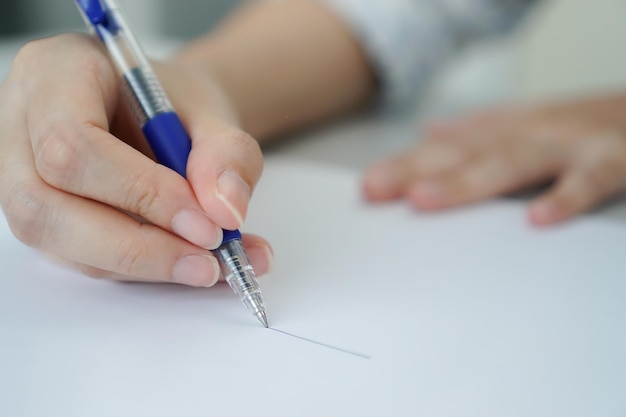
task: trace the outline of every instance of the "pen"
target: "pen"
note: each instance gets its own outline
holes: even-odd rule
[[[88,26],[105,45],[124,81],[123,89],[136,119],[159,163],[163,164],[185,177],[187,161],[191,147],[191,141],[149,63],[116,6],[112,0],[75,0]],[[227,282],[249,311],[267,328],[268,324],[264,303],[254,271],[248,260],[241,241],[241,233],[237,230],[224,230],[222,243],[218,248],[212,251],[219,261],[221,270]]]

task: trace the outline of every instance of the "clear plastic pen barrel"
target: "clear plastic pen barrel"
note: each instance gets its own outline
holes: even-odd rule
[[[112,0],[103,0],[109,14],[109,20],[107,25],[100,25],[96,28],[98,34],[106,45],[115,66],[123,77],[125,82],[124,92],[128,97],[133,114],[141,127],[150,119],[161,113],[173,112],[173,108],[164,90],[153,71],[151,66],[122,16]]]
[[[239,240],[232,240],[224,244],[214,251],[220,260],[223,275],[230,286],[239,297],[248,310],[267,328],[267,319],[263,300],[260,289],[253,270],[250,264]]]

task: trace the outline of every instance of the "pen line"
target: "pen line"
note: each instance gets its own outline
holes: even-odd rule
[[[268,327],[270,330],[305,341],[321,346],[341,352],[355,356],[365,359],[371,359],[371,356],[358,352],[349,350],[328,344],[297,335],[272,327]]]

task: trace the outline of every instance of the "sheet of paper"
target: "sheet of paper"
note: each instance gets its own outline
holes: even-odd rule
[[[370,357],[364,358],[262,328],[244,309],[225,284],[211,289],[194,289],[171,285],[125,284],[90,279],[55,265],[14,239],[5,224],[1,224],[2,278],[0,285],[0,415],[61,417],[140,416],[438,416],[622,416],[626,414],[626,255],[626,226],[592,217],[541,232],[526,225],[523,206],[513,202],[495,202],[443,214],[419,215],[403,204],[367,205],[360,200],[357,173],[282,159],[270,159],[251,208],[247,231],[265,235],[273,242],[276,256],[274,272],[261,280],[272,327]]]

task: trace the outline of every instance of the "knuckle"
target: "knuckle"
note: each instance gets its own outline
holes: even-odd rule
[[[163,188],[166,187],[167,182],[164,175],[160,175],[150,171],[139,173],[131,183],[127,194],[125,203],[123,208],[132,212],[146,219],[154,217],[154,213],[158,213],[167,202],[166,193],[163,192]]]
[[[20,62],[32,63],[40,66],[43,59],[47,59],[47,57],[53,57],[57,59],[59,50],[70,51],[74,51],[79,55],[85,55],[83,50],[77,51],[77,46],[87,47],[91,49],[96,50],[93,46],[95,45],[91,38],[85,34],[71,33],[65,33],[52,36],[31,40],[25,43],[18,51],[15,58]]]
[[[28,42],[21,47],[16,54],[14,60],[14,64],[20,68],[25,68],[21,66],[31,67],[31,64],[40,63],[42,55],[47,50],[47,46],[50,42],[50,39],[40,39],[34,40]]]
[[[132,276],[142,276],[148,265],[148,256],[149,251],[145,241],[136,237],[142,235],[139,233],[135,233],[131,238],[125,239],[119,242],[118,245],[119,256],[115,265],[114,264],[115,271],[121,274]]]
[[[104,73],[113,74],[113,69],[105,54],[95,41],[85,34],[67,33],[45,38],[29,41],[20,48],[16,54],[9,75],[13,75],[22,80],[32,87],[45,79],[40,77],[42,67],[60,68],[68,62],[72,62],[82,69],[82,74],[100,74]],[[35,72],[38,76],[29,76]]]
[[[34,150],[35,162],[37,170],[41,177],[48,183],[57,187],[63,188],[68,181],[82,177],[82,166],[79,147],[80,142],[72,129],[60,123],[55,123],[45,129],[38,140]]]
[[[16,74],[27,74],[34,70],[38,70],[47,62],[51,59],[58,59],[57,51],[61,48],[66,48],[67,36],[77,36],[68,34],[33,40],[26,43],[19,49],[14,58],[13,65]]]
[[[12,194],[10,202],[5,209],[5,212],[10,229],[17,239],[29,246],[36,247],[40,247],[48,225],[50,222],[51,211],[46,201],[37,191],[36,187],[22,186],[14,190],[16,191]]]
[[[250,135],[246,132],[237,128],[232,135],[232,139],[236,144],[237,147],[247,154],[253,156],[261,157],[261,151],[259,143]]]
[[[260,175],[263,167],[263,157],[260,145],[251,135],[244,131],[239,129],[235,129],[232,135],[232,139],[235,143],[240,155],[247,161],[249,162],[249,167],[255,171],[255,175]]]
[[[604,194],[613,191],[614,186],[616,183],[617,175],[616,168],[610,162],[605,164],[600,164],[587,172],[586,178],[589,191],[598,194]]]

